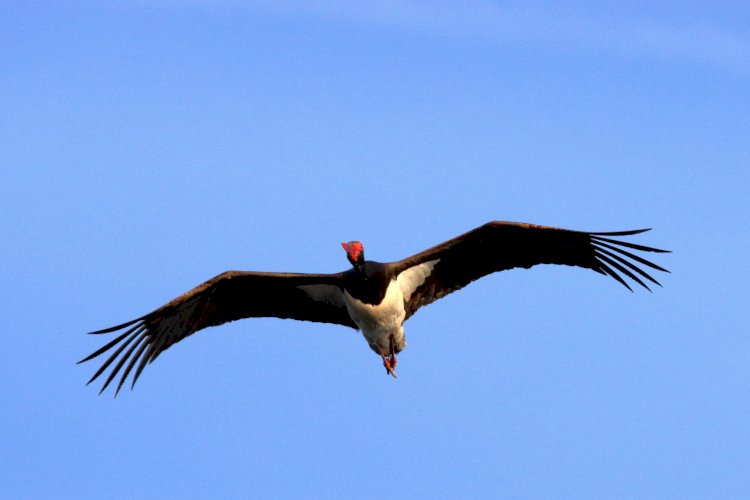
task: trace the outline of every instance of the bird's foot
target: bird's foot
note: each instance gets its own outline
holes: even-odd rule
[[[392,354],[388,356],[382,355],[383,363],[387,373],[395,378],[397,378],[395,371],[396,363],[397,365],[397,360],[395,354]]]
[[[389,356],[383,355],[384,365],[388,374],[392,375],[395,379],[397,376],[395,370],[397,363],[396,353],[394,343],[394,337],[392,333],[389,338]]]

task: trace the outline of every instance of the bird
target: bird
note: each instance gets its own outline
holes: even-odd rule
[[[650,231],[645,229],[610,232],[586,232],[519,222],[491,221],[442,243],[398,261],[383,263],[365,259],[363,243],[355,240],[341,243],[351,267],[339,273],[326,274],[226,271],[208,280],[149,313],[127,322],[90,333],[97,335],[118,332],[117,336],[78,363],[86,362],[113,350],[86,384],[90,384],[112,366],[99,393],[103,392],[121,371],[115,397],[132,372],[131,391],[146,366],[174,344],[201,330],[244,318],[270,317],[336,324],[360,331],[371,349],[379,356],[388,375],[396,377],[397,356],[406,346],[403,324],[419,309],[489,274],[516,268],[528,268],[540,264],[566,265],[589,269],[613,278],[632,292],[630,281],[650,291],[648,284],[662,285],[643,269],[669,271],[633,252],[666,253],[670,251],[624,241],[620,238]]]

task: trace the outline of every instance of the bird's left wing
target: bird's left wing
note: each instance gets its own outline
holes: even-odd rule
[[[331,274],[263,273],[256,272],[228,271],[205,282],[146,315],[123,324],[90,333],[99,334],[123,331],[117,337],[78,363],[90,360],[110,350],[115,349],[87,383],[92,382],[115,362],[100,392],[106,388],[124,367],[117,389],[118,393],[131,371],[135,368],[131,388],[137,380],[146,364],[155,360],[161,352],[190,335],[205,328],[244,318],[257,317],[273,317],[318,322],[333,323],[356,328],[348,314],[339,290],[344,273]]]
[[[452,239],[405,259],[388,264],[397,278],[405,299],[406,318],[410,317],[417,309],[467,285],[471,282],[491,273],[516,268],[529,268],[538,264],[558,264],[587,268],[612,277],[631,290],[623,275],[648,289],[646,281],[659,284],[655,279],[643,270],[643,266],[666,272],[667,270],[645,259],[633,252],[667,252],[662,250],[615,239],[640,233],[648,229],[616,232],[592,233],[514,222],[493,221]]]

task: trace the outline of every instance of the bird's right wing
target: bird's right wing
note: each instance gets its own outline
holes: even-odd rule
[[[273,317],[318,322],[333,323],[355,328],[339,292],[344,273],[332,274],[264,273],[254,272],[230,271],[218,275],[144,316],[116,326],[90,333],[99,334],[123,331],[117,337],[78,363],[88,361],[110,350],[116,348],[88,382],[91,383],[116,361],[100,392],[104,390],[124,367],[117,389],[119,391],[131,371],[135,368],[131,388],[137,380],[146,364],[155,360],[161,352],[190,335],[202,329],[243,318],[258,317]]]
[[[388,264],[396,275],[405,297],[406,318],[410,317],[417,309],[461,288],[482,277],[495,272],[517,268],[528,268],[540,264],[557,264],[587,268],[612,277],[630,290],[626,277],[648,289],[646,282],[659,283],[640,266],[644,266],[664,272],[668,271],[636,254],[632,251],[663,253],[667,251],[619,240],[617,237],[628,236],[647,231],[646,229],[614,232],[586,232],[515,222],[493,221],[405,259]]]

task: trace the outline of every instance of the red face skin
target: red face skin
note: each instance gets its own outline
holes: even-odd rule
[[[361,242],[357,241],[351,241],[347,243],[341,243],[342,247],[344,248],[347,253],[348,259],[353,263],[358,262],[360,256],[363,252],[363,246]]]

